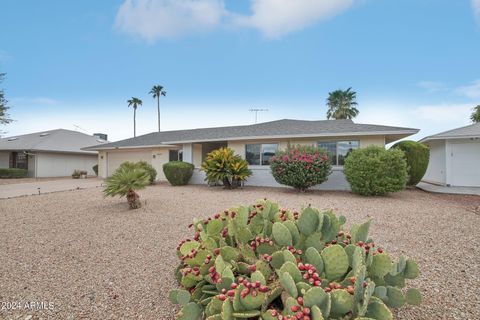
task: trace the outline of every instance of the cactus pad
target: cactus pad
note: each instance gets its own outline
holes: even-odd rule
[[[383,253],[382,254],[378,254],[374,256],[371,264],[368,268],[368,271],[371,276],[382,277],[386,275],[390,271],[392,267],[392,263],[390,258],[387,254]]]
[[[410,288],[412,289],[408,289],[405,296],[406,297],[406,301],[408,304],[417,306],[421,304],[422,300],[422,298],[421,294],[418,289]]]
[[[291,297],[296,298],[298,297],[298,293],[296,285],[294,280],[290,274],[286,272],[284,272],[284,273],[280,275],[280,283],[282,286]]]
[[[318,212],[312,208],[308,207],[303,210],[298,221],[298,228],[300,232],[301,233],[306,236],[308,236],[317,230],[319,219]]]
[[[273,225],[272,230],[273,236],[276,243],[281,246],[288,246],[292,245],[292,236],[289,230],[286,226],[279,222],[275,222]]]
[[[349,266],[347,254],[346,254],[344,249],[339,245],[334,245],[329,247],[322,250],[321,254],[324,264],[325,271],[326,277],[330,280],[336,280],[341,278],[347,271]]]

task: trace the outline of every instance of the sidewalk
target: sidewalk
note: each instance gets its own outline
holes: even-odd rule
[[[45,181],[41,181],[17,183],[0,185],[0,199],[32,195],[36,195],[46,193],[79,189],[93,188],[101,186],[104,180],[94,178],[88,179],[66,179]]]
[[[416,186],[419,188],[425,191],[431,192],[434,193],[457,194],[470,195],[480,195],[480,187],[464,187],[446,186],[436,185],[423,182],[421,182]]]

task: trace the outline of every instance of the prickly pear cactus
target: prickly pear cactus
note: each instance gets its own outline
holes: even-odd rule
[[[343,228],[345,217],[337,217],[332,211],[322,212],[310,207],[305,208],[299,212],[282,209],[276,204],[266,200],[262,200],[253,205],[229,209],[204,220],[196,220],[189,226],[194,232],[193,238],[182,241],[177,248],[177,255],[181,261],[175,272],[180,288],[170,292],[170,300],[181,307],[176,319],[201,320],[227,320],[250,319],[269,320],[373,319],[393,319],[391,308],[399,308],[406,304],[419,305],[422,299],[419,290],[411,288],[404,290],[406,279],[415,279],[419,273],[418,265],[414,260],[401,256],[398,260],[393,258],[381,247],[368,237],[370,221],[360,225],[354,225],[348,231]]]

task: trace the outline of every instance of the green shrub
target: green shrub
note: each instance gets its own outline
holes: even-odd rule
[[[409,178],[407,184],[409,186],[416,186],[420,182],[424,175],[427,169],[429,162],[430,151],[429,147],[421,143],[413,141],[402,141],[395,144],[392,148],[398,148],[404,152],[408,167],[408,172]]]
[[[139,168],[144,170],[145,171],[149,174],[149,178],[150,184],[154,184],[157,175],[157,171],[153,168],[154,167],[145,161],[140,161],[135,163],[129,161],[125,161],[119,166],[122,167],[126,167],[131,169],[135,168]]]
[[[232,189],[237,188],[241,182],[247,179],[252,173],[248,166],[248,162],[240,157],[239,155],[235,155],[233,150],[229,148],[220,148],[209,153],[206,158],[200,169],[206,173],[206,180],[210,183],[222,182],[225,188]]]
[[[386,150],[382,147],[376,146],[369,146],[369,147],[353,150],[347,159],[345,160],[344,171],[346,178],[350,185],[353,192],[363,195],[384,195],[388,193],[399,191],[404,189],[408,178],[407,169],[407,164],[403,152],[398,149],[394,149]]]
[[[192,176],[194,169],[194,165],[190,163],[178,161],[171,161],[163,165],[163,170],[166,177],[172,186],[186,185]]]
[[[135,191],[145,188],[149,183],[150,176],[148,172],[136,165],[130,162],[130,164],[123,163],[115,172],[113,175],[106,180],[106,185],[104,191],[105,196],[119,196],[121,197],[126,196],[130,209],[136,209],[141,207],[140,197]]]
[[[389,255],[385,249],[371,239],[368,234],[371,221],[352,226],[349,230],[344,227],[346,220],[343,216],[338,217],[331,211],[320,211],[309,206],[299,212],[282,209],[276,204],[265,200],[252,205],[228,209],[207,219],[195,219],[190,226],[194,231],[193,238],[181,241],[176,250],[180,263],[175,272],[180,288],[170,292],[171,302],[181,305],[181,309],[176,318],[180,320],[201,319],[262,319],[266,320],[283,319],[368,319],[389,320],[394,318],[390,308],[398,308],[406,304],[417,305],[421,304],[421,293],[416,289],[403,290],[407,279],[415,279],[420,272],[414,260],[401,256],[398,260]]]
[[[270,158],[270,165],[272,174],[276,181],[281,184],[293,187],[299,190],[304,191],[311,187],[322,183],[328,179],[328,176],[331,172],[331,163],[328,158],[327,153],[322,149],[309,146],[298,146],[277,152],[276,156]]]
[[[79,179],[81,175],[81,171],[76,169],[75,169],[72,174],[72,176],[71,174],[72,178],[77,179]]]
[[[97,177],[98,175],[98,164],[97,164],[93,166],[92,169]]]
[[[28,170],[24,169],[12,168],[0,168],[0,179],[11,179],[22,178],[26,178],[28,174]]]

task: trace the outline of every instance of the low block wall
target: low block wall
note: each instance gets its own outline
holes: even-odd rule
[[[260,168],[250,167],[252,174],[245,183],[246,186],[255,186],[278,187],[287,187],[277,183],[273,177],[270,171],[270,167]],[[334,168],[329,176],[327,181],[320,185],[315,186],[311,189],[320,190],[336,190],[349,191],[350,187],[341,168]],[[189,183],[192,184],[206,184],[204,171],[203,172],[196,168]]]

